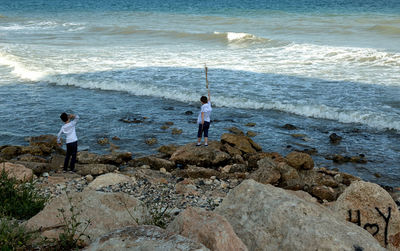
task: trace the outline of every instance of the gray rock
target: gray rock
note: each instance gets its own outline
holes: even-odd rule
[[[251,180],[247,180],[231,191],[216,210],[216,213],[223,215],[231,224],[237,234],[250,250],[350,250],[384,250],[374,238],[365,230],[340,218],[330,210],[320,205],[306,201],[282,189],[269,185],[264,185]]]

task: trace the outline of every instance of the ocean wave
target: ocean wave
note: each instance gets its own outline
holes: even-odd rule
[[[229,97],[221,95],[213,95],[213,102],[216,106],[232,108],[249,109],[253,109],[276,110],[303,116],[308,117],[333,120],[343,123],[356,123],[366,125],[378,129],[392,129],[400,131],[400,121],[395,116],[385,115],[371,111],[346,110],[342,108],[331,107],[326,105],[297,104],[288,102],[283,102],[278,100],[267,102],[247,98]],[[123,83],[119,81],[115,81],[105,78],[104,81],[75,79],[75,77],[61,76],[55,76],[53,77],[45,78],[47,82],[53,83],[57,85],[65,85],[74,86],[82,88],[97,89],[108,91],[119,91],[128,93],[139,96],[148,96],[173,100],[184,102],[197,102],[199,94],[195,91],[187,89],[178,88],[158,87],[153,85],[141,84],[133,82]]]
[[[24,80],[35,81],[37,81],[43,78],[46,74],[43,72],[38,71],[30,69],[23,63],[21,59],[17,57],[7,53],[0,51],[0,65],[2,65],[8,67],[12,69],[12,74]]]
[[[369,28],[368,29],[368,30],[380,33],[386,35],[400,35],[400,28],[395,26],[389,25],[375,25]]]

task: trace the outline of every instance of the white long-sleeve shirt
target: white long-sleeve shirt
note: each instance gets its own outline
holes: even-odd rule
[[[200,124],[201,124],[202,119],[201,118],[201,114],[204,113],[204,121],[210,122],[211,111],[212,111],[211,103],[209,100],[208,103],[202,105],[201,108],[200,112],[199,113],[197,123]]]
[[[63,125],[60,130],[57,136],[57,142],[60,143],[60,141],[62,133],[66,134],[66,142],[67,144],[70,143],[77,141],[78,139],[76,135],[75,127],[79,119],[79,115],[76,115],[74,119],[74,120],[71,121]]]

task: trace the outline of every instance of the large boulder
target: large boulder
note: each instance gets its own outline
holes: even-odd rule
[[[50,230],[42,232],[45,237],[57,238],[58,234],[62,232],[62,227],[65,223],[60,215],[60,210],[64,210],[65,215],[69,220],[71,217],[71,207],[75,213],[76,221],[82,224],[78,226],[78,232],[82,232],[86,221],[90,220],[90,224],[85,232],[92,239],[107,233],[111,230],[131,225],[137,225],[136,218],[140,221],[149,217],[147,210],[140,201],[124,193],[106,193],[98,192],[90,189],[86,189],[82,192],[72,193],[68,195],[64,194],[50,201],[42,211],[27,221],[26,227],[33,230],[41,228]]]
[[[88,175],[97,176],[103,174],[112,172],[118,169],[117,168],[117,167],[113,165],[105,164],[88,164],[82,165],[78,164],[75,168],[77,173],[84,176]]]
[[[234,134],[224,133],[221,137],[221,141],[224,145],[226,143],[240,150],[244,153],[255,153],[262,150],[262,148],[250,138],[246,136],[242,135],[238,135]]]
[[[101,164],[102,163],[105,164],[120,165],[125,163],[131,160],[132,158],[132,153],[130,152],[115,152],[115,151],[110,154],[105,155],[101,155],[99,160]]]
[[[161,170],[159,169],[164,168],[168,171],[170,171],[175,168],[175,163],[171,161],[160,158],[153,156],[144,156],[146,157],[137,158],[130,161],[129,162],[128,164],[131,166],[138,167],[145,165],[151,166],[150,167],[150,168],[156,170]]]
[[[384,250],[374,238],[365,230],[345,221],[328,209],[320,205],[304,200],[297,196],[290,193],[283,189],[275,187],[271,185],[264,185],[251,180],[246,180],[229,192],[229,193],[215,212],[224,216],[230,222],[239,238],[245,243],[249,250],[353,250]]]
[[[107,174],[101,175],[99,176],[90,183],[85,189],[92,189],[97,190],[102,188],[103,187],[113,186],[114,185],[124,183],[132,183],[133,181],[131,177],[122,174],[114,173],[109,173]]]
[[[400,250],[400,213],[395,202],[393,200],[389,193],[377,184],[361,181],[355,181],[339,196],[333,207],[334,210],[341,215],[342,219],[347,220],[369,231],[379,242],[383,246],[390,250]]]
[[[221,146],[220,142],[211,141],[213,142],[209,142],[209,147],[200,146],[196,146],[196,143],[187,144],[187,145],[179,147],[174,153],[169,160],[179,164],[190,165],[194,165],[206,167],[213,167],[220,166],[229,161],[230,155],[220,150]]]
[[[10,178],[14,178],[19,181],[28,181],[32,179],[33,177],[33,171],[30,169],[25,167],[25,166],[8,162],[2,162],[4,163],[0,163],[0,173],[5,172],[6,172],[8,177]]]
[[[259,168],[247,177],[263,184],[277,184],[281,177],[281,175],[278,169],[277,170],[277,165],[273,160],[268,157],[262,159],[257,162],[259,167]]]
[[[172,233],[155,226],[141,225],[143,226],[131,226],[115,230],[98,238],[85,249],[87,251],[106,251],[113,250],[126,251],[130,250],[151,251],[205,251],[210,250],[201,244],[177,234]]]
[[[247,251],[247,247],[243,243],[237,236],[229,222],[224,217],[213,212],[207,211],[203,209],[189,207],[178,215],[168,226],[167,230],[171,231],[203,244],[205,246],[211,250],[218,251],[229,251],[233,250],[240,251]]]
[[[310,155],[301,152],[293,151],[286,156],[287,162],[289,165],[299,170],[302,169],[306,170],[310,170],[314,168],[314,162]]]

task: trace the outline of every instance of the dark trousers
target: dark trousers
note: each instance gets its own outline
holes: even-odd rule
[[[204,121],[204,124],[199,124],[198,135],[197,133],[198,138],[201,138],[204,131],[204,137],[208,137],[208,131],[210,126],[210,122]]]
[[[78,142],[76,140],[75,142],[67,143],[67,150],[65,159],[64,164],[64,170],[67,171],[70,158],[71,158],[71,161],[69,166],[72,171],[74,171],[77,153]]]

